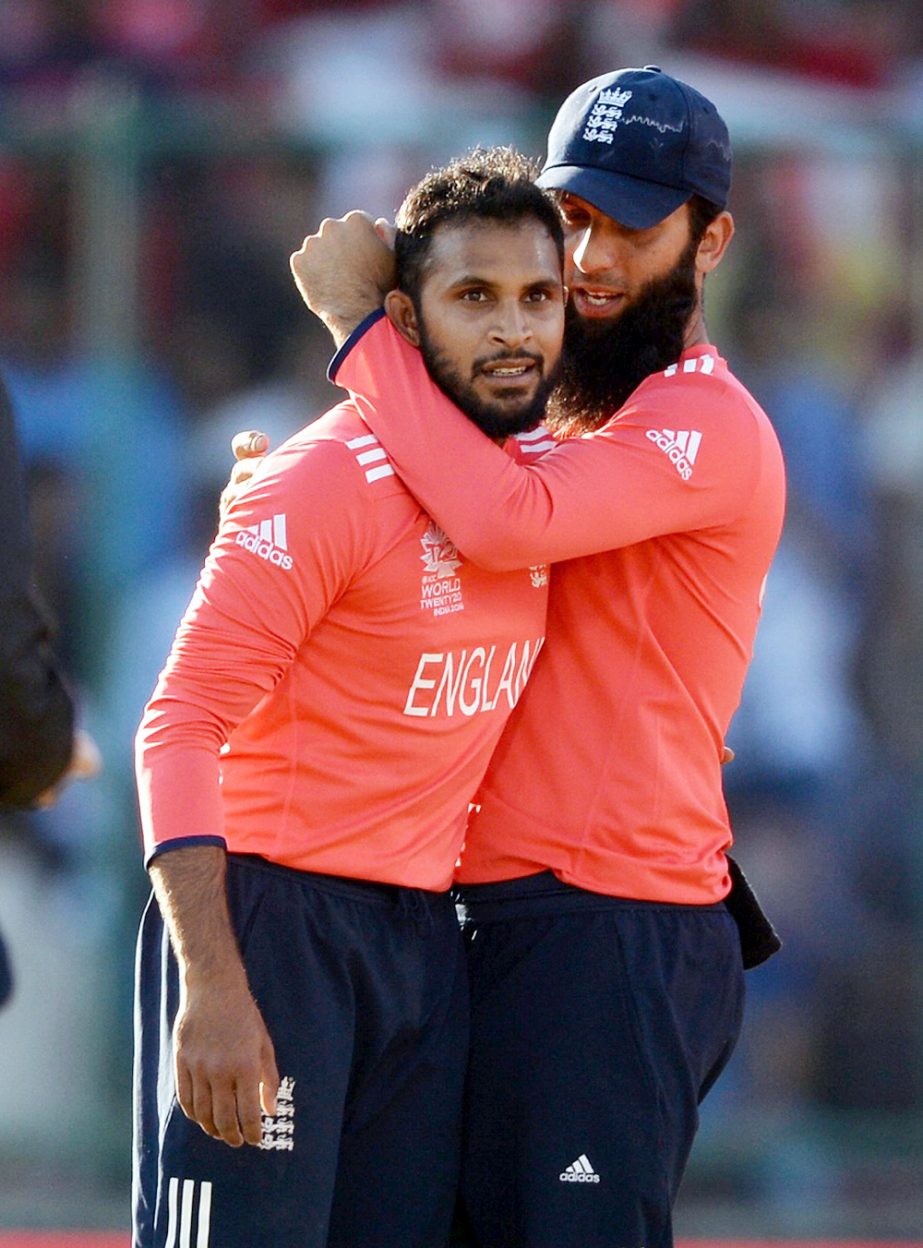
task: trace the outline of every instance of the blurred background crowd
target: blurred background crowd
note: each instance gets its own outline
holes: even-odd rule
[[[55,613],[81,716],[105,754],[104,775],[67,791],[55,809],[0,821],[0,916],[17,966],[17,995],[0,1020],[0,1225],[127,1226],[132,944],[147,885],[140,858],[131,768],[131,739],[214,529],[234,431],[260,427],[276,443],[338,400],[324,375],[330,346],[289,282],[288,255],[323,217],[355,208],[391,217],[406,188],[434,164],[477,143],[511,142],[537,156],[558,102],[580,81],[618,66],[657,63],[716,101],[735,139],[735,245],[707,292],[711,337],[773,417],[787,456],[791,496],[785,536],[769,583],[753,671],[729,741],[738,754],[725,776],[741,857],[786,941],[783,954],[748,976],[749,1014],[741,1049],[703,1113],[703,1128],[679,1207],[679,1232],[923,1236],[923,340],[923,9],[918,0],[421,0],[406,3],[288,0],[3,0],[0,4],[0,369],[12,393],[29,468],[40,588]]]

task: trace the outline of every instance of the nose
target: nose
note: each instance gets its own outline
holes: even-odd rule
[[[491,334],[492,340],[509,348],[521,346],[532,338],[533,333],[532,328],[519,299],[501,303],[498,309],[498,314]]]
[[[568,236],[567,246],[570,262],[580,273],[586,275],[608,271],[617,268],[618,260],[610,237],[604,237],[602,232],[593,223]]]

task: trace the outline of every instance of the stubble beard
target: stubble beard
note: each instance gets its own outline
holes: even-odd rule
[[[512,409],[498,402],[494,403],[480,399],[474,391],[472,383],[464,380],[458,370],[431,340],[418,310],[417,315],[421,354],[428,373],[438,387],[485,435],[497,442],[502,442],[508,437],[535,429],[544,420],[550,396],[560,377],[559,368],[541,377],[532,399],[521,408]],[[491,359],[513,358],[520,359],[526,353],[541,366],[541,361],[534,354],[520,352],[506,356],[499,354]]]
[[[566,309],[563,353],[558,383],[549,400],[545,423],[560,436],[573,436],[599,428],[619,410],[638,385],[647,377],[675,363],[683,351],[688,323],[697,303],[694,271],[698,240],[691,240],[671,271],[649,282],[618,316],[609,320],[593,320],[581,317],[569,303]]]

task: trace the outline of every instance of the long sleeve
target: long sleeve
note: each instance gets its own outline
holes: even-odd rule
[[[0,807],[26,807],[61,777],[70,762],[73,747],[74,707],[52,647],[50,623],[31,586],[31,553],[24,474],[16,438],[11,407],[5,388],[0,382],[0,459],[5,471],[4,489],[0,494],[0,528],[4,535],[3,571],[0,575]]]
[[[701,530],[731,522],[744,506],[758,470],[759,442],[757,423],[727,381],[727,368],[711,348],[697,348],[685,355],[679,369],[655,375],[642,384],[616,418],[592,434],[564,441],[535,462],[521,465],[482,435],[429,378],[419,352],[404,341],[386,318],[366,322],[340,352],[330,368],[333,379],[352,394],[364,418],[385,447],[404,483],[467,556],[485,568],[499,571],[598,553],[671,533]]]
[[[221,754],[235,730],[284,678],[300,646],[346,584],[358,557],[344,453],[335,443],[318,444],[301,458],[284,448],[268,459],[228,513],[216,538],[136,737],[136,766],[142,827],[147,861],[162,849],[201,844],[225,844],[219,779]]]

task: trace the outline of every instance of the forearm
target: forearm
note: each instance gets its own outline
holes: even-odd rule
[[[152,885],[180,967],[182,982],[187,989],[202,984],[224,983],[239,988],[246,984],[246,976],[229,914],[226,883],[226,854],[223,849],[209,845],[176,849],[161,854],[152,861],[149,868]]]
[[[210,845],[171,850],[154,859],[149,868],[153,886],[180,968],[181,995],[173,1035],[177,1099],[184,1113],[209,1135],[236,1148],[245,1142],[257,1146],[261,1143],[262,1114],[274,1115],[279,1078],[272,1041],[249,987],[246,971],[232,926],[227,899],[225,851]]]

